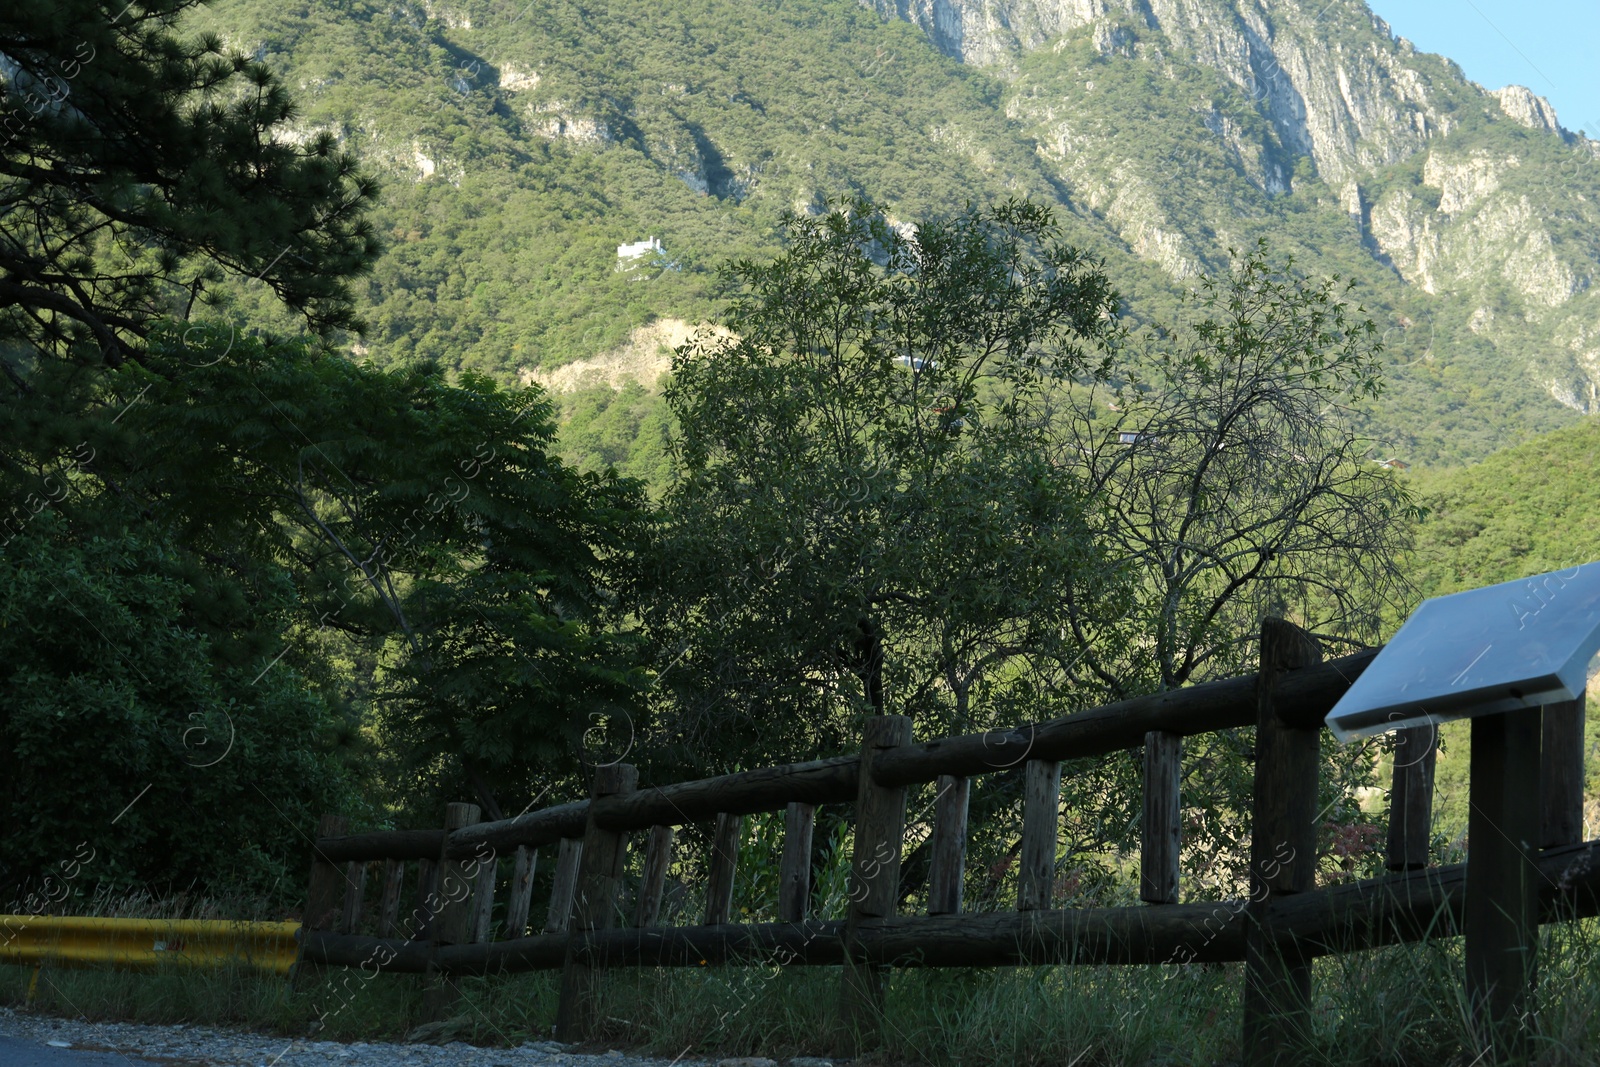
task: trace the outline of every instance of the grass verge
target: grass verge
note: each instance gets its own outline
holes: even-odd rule
[[[1231,965],[1031,967],[891,973],[884,1041],[861,1062],[932,1067],[1158,1067],[1238,1063],[1240,1052],[1242,966]],[[293,1037],[345,1040],[401,1040],[424,1022],[421,977],[335,969],[298,992],[281,979],[239,969],[200,971],[173,969],[141,974],[45,968],[38,984],[34,1010],[89,1019],[236,1026]],[[629,1048],[661,1055],[837,1055],[843,1048],[834,1030],[840,981],[839,969],[747,966],[617,971],[603,979],[595,1048]],[[1484,1064],[1463,997],[1459,940],[1388,948],[1318,960],[1314,966],[1312,1010],[1295,1062],[1333,1067]],[[1600,922],[1587,920],[1544,928],[1539,994],[1525,1023],[1537,1067],[1586,1067],[1600,1060]],[[505,1045],[550,1037],[560,975],[541,972],[464,980],[455,1016],[433,1032],[434,1039]],[[0,1000],[20,1007],[25,1001],[31,968],[0,967]]]

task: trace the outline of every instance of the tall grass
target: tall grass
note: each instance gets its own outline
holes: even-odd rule
[[[1236,1063],[1240,1056],[1242,966],[1233,964],[1154,967],[1071,966],[891,972],[884,1038],[865,1063],[972,1067],[1158,1067]],[[242,1026],[283,1035],[354,1040],[400,1040],[424,1021],[420,977],[334,970],[298,993],[284,980],[237,970],[132,974],[45,969],[34,1009],[93,1019]],[[748,966],[612,971],[602,982],[596,1047],[641,1049],[660,1055],[831,1055],[845,1049],[836,1028],[840,969]],[[1324,958],[1314,964],[1312,1013],[1295,1061],[1319,1067],[1486,1064],[1464,999],[1460,941],[1449,940]],[[1587,1065],[1600,1061],[1600,921],[1586,920],[1544,928],[1539,994],[1526,1021],[1532,1063],[1545,1067]],[[503,1045],[550,1037],[560,975],[544,972],[464,980],[456,1016],[429,1037]],[[0,967],[0,999],[21,1005],[31,972],[24,967]]]

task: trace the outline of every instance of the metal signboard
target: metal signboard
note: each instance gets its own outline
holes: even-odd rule
[[[1328,714],[1325,721],[1340,742],[1401,728],[1532,707],[1576,698],[1585,688],[1589,663],[1600,648],[1600,561],[1542,575],[1430,599],[1422,603]]]

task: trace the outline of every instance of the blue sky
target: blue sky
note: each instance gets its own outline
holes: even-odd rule
[[[1421,50],[1445,55],[1459,63],[1467,77],[1490,89],[1518,83],[1549,99],[1566,129],[1585,131],[1591,138],[1600,139],[1600,0],[1368,0],[1369,5],[1398,35],[1408,38]]]

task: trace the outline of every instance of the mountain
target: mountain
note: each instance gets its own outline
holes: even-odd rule
[[[1178,278],[1218,266],[1225,248],[1275,222],[1275,211],[1336,201],[1350,221],[1346,233],[1320,231],[1317,252],[1337,263],[1353,244],[1408,291],[1390,325],[1394,334],[1427,333],[1395,347],[1423,365],[1396,379],[1453,393],[1445,360],[1460,374],[1514,375],[1575,412],[1594,414],[1600,359],[1600,299],[1593,285],[1600,254],[1600,145],[1562,130],[1550,105],[1521,86],[1486,93],[1446,59],[1419,53],[1359,2],[1073,0],[947,5],[940,3],[885,11],[917,22],[945,52],[999,71],[1008,81],[1007,114],[1020,120],[1072,191],[1114,224],[1125,243]],[[1449,442],[1413,433],[1391,415],[1384,427],[1394,445],[1427,459],[1450,454]]]
[[[652,388],[661,338],[716,311],[716,263],[771,252],[780,210],[817,210],[826,196],[864,192],[904,220],[1015,195],[1054,204],[1068,238],[1102,256],[1135,317],[1162,317],[1194,279],[1261,237],[1309,270],[1350,276],[1390,347],[1390,388],[1368,426],[1383,451],[1424,465],[1461,464],[1600,410],[1600,300],[1592,285],[1600,259],[1600,148],[1561,128],[1550,106],[1524,89],[1485,92],[1445,58],[1418,53],[1357,0],[915,0],[755,0],[616,0],[600,8],[569,0],[425,2],[218,0],[198,23],[278,67],[304,106],[293,136],[330,129],[389,175],[382,223],[391,246],[363,292],[369,332],[351,352],[384,363],[431,359],[512,380],[565,382],[569,451],[587,463],[615,461],[634,474],[659,475],[664,427]],[[238,314],[267,317],[265,294],[240,288]],[[652,239],[663,251],[619,261],[617,246]],[[552,374],[577,360],[591,373]]]

